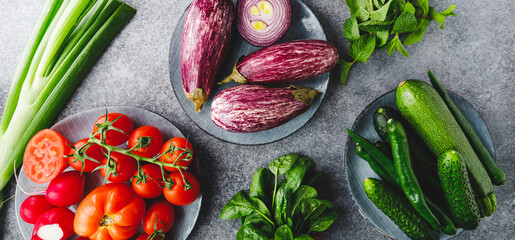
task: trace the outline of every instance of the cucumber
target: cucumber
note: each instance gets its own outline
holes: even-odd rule
[[[448,150],[441,155],[438,160],[438,172],[446,200],[453,219],[456,223],[458,227],[461,227],[466,230],[472,230],[478,227],[480,219],[480,214],[468,176],[466,167],[459,153],[454,150]]]
[[[412,239],[438,239],[439,235],[437,231],[432,228],[430,224],[421,217],[405,197],[403,193],[398,191],[389,185],[384,183],[380,180],[371,178],[366,178],[363,183],[364,190],[370,200],[387,216],[407,235]]]
[[[408,80],[400,83],[396,91],[396,104],[401,113],[422,138],[434,154],[439,156],[448,150],[453,149],[457,151],[462,155],[467,168],[470,174],[471,182],[476,185],[477,193],[482,201],[478,202],[480,207],[488,210],[487,215],[491,215],[495,209],[495,194],[493,190],[493,186],[487,173],[461,129],[442,99],[438,94],[435,89],[425,82],[417,80]]]

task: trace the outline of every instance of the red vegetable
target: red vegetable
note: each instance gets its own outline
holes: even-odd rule
[[[108,145],[115,146],[125,143],[129,138],[130,135],[134,129],[133,121],[126,115],[119,113],[108,113],[107,118],[107,124],[106,121],[106,116],[104,115],[99,118],[95,123],[93,130],[94,134],[98,132],[100,128],[99,125],[110,125],[109,129],[105,133],[105,141]],[[98,139],[100,139],[101,133],[99,133],[94,136]]]
[[[186,185],[180,173],[181,172],[172,172],[169,176],[174,183],[170,189],[164,188],[164,195],[167,200],[171,203],[175,205],[182,206],[187,205],[192,203],[196,200],[200,193],[200,185],[198,181],[194,175],[188,172],[182,171],[183,174],[187,182],[191,185],[185,188]]]
[[[30,224],[35,224],[40,216],[45,212],[49,210],[50,209],[55,207],[54,205],[50,204],[44,195],[32,195],[34,196],[29,196],[22,204],[20,207],[20,217],[26,222]]]
[[[216,76],[218,75],[221,64],[226,52],[228,43],[231,35],[234,16],[234,9],[232,1],[226,0],[195,0],[192,4],[185,18],[181,46],[181,72],[183,85],[186,97],[194,103],[196,112],[202,111],[202,106],[209,98],[214,86]]]
[[[187,139],[180,137],[174,137],[166,142],[162,147],[161,152],[160,150],[160,155],[163,154],[159,159],[160,162],[167,163],[174,163],[179,166],[188,167],[193,159],[193,151],[192,145]],[[164,168],[171,172],[178,171],[178,168],[165,166]],[[164,154],[167,151],[172,148],[173,151],[167,152],[169,153]],[[190,154],[188,154],[185,150],[189,148]]]
[[[290,82],[302,80],[328,72],[335,67],[339,59],[338,52],[334,45],[326,41],[318,40],[297,40],[295,41],[285,42],[261,49],[247,56],[240,58],[233,69],[233,73],[219,83],[227,83],[233,81],[240,83],[257,83],[262,84],[267,83]]]
[[[68,161],[71,167],[78,171],[89,172],[93,171],[96,167],[100,166],[101,163],[104,158],[104,154],[100,145],[96,144],[91,145],[86,149],[85,154],[89,157],[98,161],[99,162],[95,162],[88,159],[84,159],[84,168],[82,162],[78,160],[74,157],[70,157]],[[88,142],[88,138],[83,138],[85,139],[80,140],[74,144],[75,149],[79,149],[83,146]],[[70,152],[66,155],[71,155],[75,153],[74,149],[70,148]]]
[[[56,131],[49,129],[42,130],[32,137],[25,150],[23,161],[23,168],[26,176],[34,182],[39,184],[49,182],[62,172],[67,166],[68,159],[64,155],[69,152],[69,145],[71,145],[70,141]]]
[[[150,158],[158,154],[163,143],[163,137],[161,132],[158,128],[151,126],[143,126],[134,130],[129,137],[128,147],[137,155]],[[133,148],[136,146],[134,150]]]
[[[257,132],[273,128],[281,125],[287,122],[306,111],[311,105],[314,97],[317,95],[318,91],[304,87],[291,86],[287,88],[271,88],[259,85],[238,85],[224,90],[217,95],[212,102],[211,115],[211,119],[216,125],[225,130],[233,132]]]
[[[174,206],[166,200],[162,200],[153,204],[147,211],[143,219],[143,227],[144,231],[148,234],[152,234],[156,230],[165,233],[169,231],[173,224],[175,215]],[[154,228],[157,221],[157,229]]]
[[[290,26],[291,18],[291,7],[290,0],[237,0],[237,7],[238,13],[237,26],[238,30],[242,36],[244,38],[253,45],[262,47],[271,45],[280,39],[286,32]]]
[[[132,178],[132,186],[135,193],[141,197],[146,198],[154,198],[159,196],[163,193],[162,188],[163,185],[161,168],[157,165],[153,164],[147,164],[141,167],[143,172],[146,176],[146,182],[139,181],[136,177]],[[137,173],[133,176],[137,176]]]
[[[115,172],[109,173],[108,180],[114,183],[119,183],[127,181],[134,175],[137,170],[137,160],[132,157],[118,152],[111,152],[111,162],[116,165]],[[107,168],[101,168],[100,171],[101,175],[105,178],[108,173]],[[108,161],[107,157],[102,161],[102,165],[107,165]]]
[[[81,174],[77,171],[69,171],[61,174],[51,181],[46,191],[46,197],[49,203],[54,205],[63,207],[72,205],[80,202],[83,196],[83,191],[85,184],[86,180],[86,176]]]
[[[74,218],[74,213],[70,210],[66,208],[61,207],[57,207],[49,210],[44,213],[39,217],[37,222],[34,227],[32,234],[32,240],[63,240],[68,238],[72,236],[74,232],[73,224]]]

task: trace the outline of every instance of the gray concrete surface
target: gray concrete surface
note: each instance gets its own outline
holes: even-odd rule
[[[411,78],[427,80],[426,73],[430,67],[447,88],[462,96],[474,105],[489,126],[496,148],[497,161],[509,177],[505,187],[495,187],[498,201],[498,210],[493,216],[482,220],[478,229],[460,234],[454,239],[513,239],[515,232],[514,144],[515,124],[514,70],[515,8],[511,0],[486,1],[472,0],[451,0],[430,1],[439,11],[451,4],[456,4],[456,17],[446,19],[446,30],[439,30],[436,23],[431,24],[421,42],[406,48],[413,57],[406,58],[397,53],[389,57],[385,51],[376,51],[367,63],[358,65],[351,70],[347,87],[338,83],[338,74],[334,72],[326,98],[312,120],[295,134],[278,142],[259,146],[242,146],[226,143],[209,136],[193,124],[183,112],[171,90],[168,66],[168,51],[171,35],[183,10],[188,6],[191,0],[151,1],[126,0],[139,11],[132,21],[112,44],[73,95],[56,120],[86,109],[109,105],[123,105],[139,107],[159,114],[170,120],[189,136],[202,163],[202,183],[204,199],[200,217],[189,239],[230,239],[234,237],[240,224],[237,220],[222,220],[218,218],[220,211],[229,198],[239,190],[249,188],[252,173],[276,157],[289,152],[300,152],[316,161],[318,169],[326,172],[325,186],[319,195],[334,202],[335,209],[342,215],[324,235],[324,239],[387,239],[379,233],[359,214],[346,185],[343,161],[343,148],[347,138],[344,129],[352,126],[354,119],[372,100],[395,87],[399,81]],[[0,111],[3,108],[16,66],[44,2],[25,0],[10,1],[0,0]],[[344,21],[350,14],[343,0],[305,0],[321,21],[329,40],[335,44],[343,56],[349,47],[341,32]],[[10,200],[0,211],[0,239],[21,239],[16,221],[14,201]],[[4,196],[14,195],[14,179],[5,187]]]

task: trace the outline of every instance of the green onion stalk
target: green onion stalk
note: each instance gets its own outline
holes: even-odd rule
[[[20,166],[25,148],[33,135],[42,129],[49,127],[68,99],[110,43],[135,14],[136,10],[129,6],[117,0],[48,0],[37,22],[31,37],[23,53],[12,84],[4,109],[0,125],[0,191],[7,184],[16,168]]]

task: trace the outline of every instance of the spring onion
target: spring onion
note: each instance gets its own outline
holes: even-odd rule
[[[13,83],[6,102],[0,125],[0,191],[5,186],[11,177],[15,168],[21,164],[24,150],[31,137],[41,129],[49,127],[52,122],[73,92],[113,39],[130,20],[136,12],[133,8],[117,0],[48,0],[38,20],[34,31],[26,47],[14,77]]]

